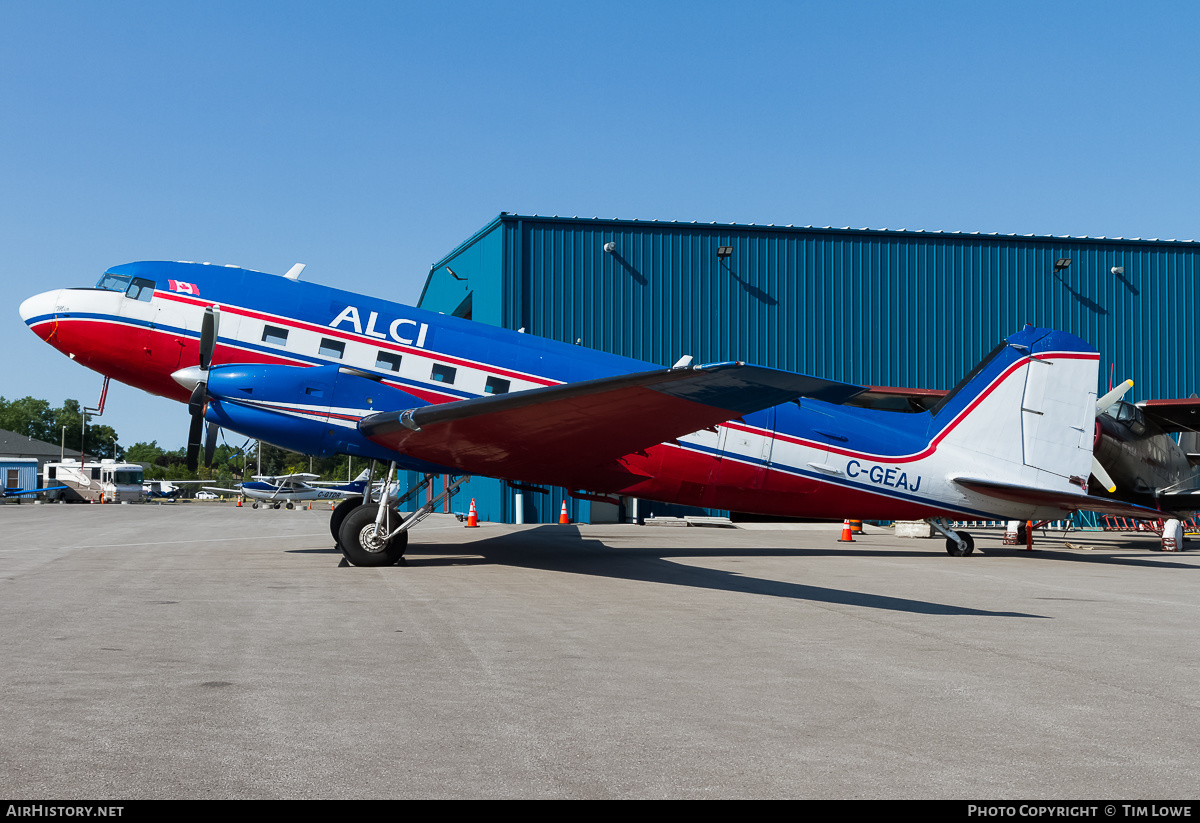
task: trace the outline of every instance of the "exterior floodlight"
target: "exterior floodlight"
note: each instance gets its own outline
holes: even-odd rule
[[[1119,276],[1124,274],[1124,268],[1120,266],[1115,266],[1110,269],[1111,273],[1115,275]]]
[[[1055,261],[1054,270],[1056,272],[1060,271],[1070,266],[1072,262],[1072,258],[1060,258]]]
[[[718,259],[726,259],[732,255],[733,247],[731,246],[720,246],[717,250],[717,255]]]
[[[603,248],[604,252],[610,254],[614,254],[616,250],[616,246],[614,242],[610,241],[604,244]]]
[[[448,266],[446,266],[446,271],[453,277],[457,280],[461,281],[465,281],[467,278],[458,275]]]

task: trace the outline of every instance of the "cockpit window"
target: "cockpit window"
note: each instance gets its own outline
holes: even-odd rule
[[[130,284],[126,292],[127,297],[144,302],[149,302],[152,298],[155,287],[154,281],[141,278],[134,278]]]
[[[97,289],[109,290],[121,292],[126,292],[132,278],[128,275],[118,275],[106,272],[95,285]]]

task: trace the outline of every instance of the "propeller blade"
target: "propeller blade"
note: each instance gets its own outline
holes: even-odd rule
[[[1096,410],[1097,416],[1104,413],[1122,397],[1134,385],[1131,379],[1125,381],[1096,401]]]
[[[217,438],[220,432],[220,427],[214,423],[210,422],[207,427],[207,436],[204,451],[204,464],[206,468],[211,468],[213,461],[214,454],[217,443]]]
[[[187,446],[187,467],[189,471],[196,471],[198,466],[198,460],[203,432],[204,418],[202,414],[193,414],[192,417]]]
[[[200,365],[202,369],[206,370],[210,367],[217,337],[217,332],[219,324],[219,309],[215,306],[208,306],[205,311],[202,321],[200,341]]]
[[[1110,494],[1116,491],[1116,485],[1103,466],[1093,454],[1091,469],[1091,473]]]
[[[194,387],[188,402],[188,408],[193,417],[199,417],[203,420],[203,408],[208,399],[206,382],[202,381],[197,383]]]

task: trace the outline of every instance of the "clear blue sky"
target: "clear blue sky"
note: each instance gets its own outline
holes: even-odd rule
[[[106,267],[136,259],[177,259],[231,263],[278,273],[305,261],[307,279],[413,303],[431,264],[501,211],[648,219],[1197,239],[1200,5],[1192,3],[643,2],[461,3],[343,2],[0,2],[0,294],[0,396],[96,401],[102,379],[37,340],[16,315],[21,299],[51,287],[92,284]],[[152,439],[169,448],[184,444],[188,423],[185,407],[114,385],[103,421],[117,429],[123,444]]]

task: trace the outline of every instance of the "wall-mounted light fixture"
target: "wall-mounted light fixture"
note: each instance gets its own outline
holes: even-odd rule
[[[1124,268],[1120,266],[1115,266],[1110,269],[1110,272],[1114,275],[1119,276],[1124,274]]]
[[[1054,272],[1056,273],[1070,266],[1072,262],[1072,258],[1058,258],[1054,264]]]
[[[458,275],[448,266],[446,266],[446,271],[453,277],[457,280],[461,281],[465,281],[468,279]]]
[[[604,243],[603,249],[605,253],[611,254],[615,254],[616,250],[616,244],[611,241]]]
[[[719,246],[717,250],[717,256],[719,260],[728,259],[732,254],[733,250],[733,246]]]

